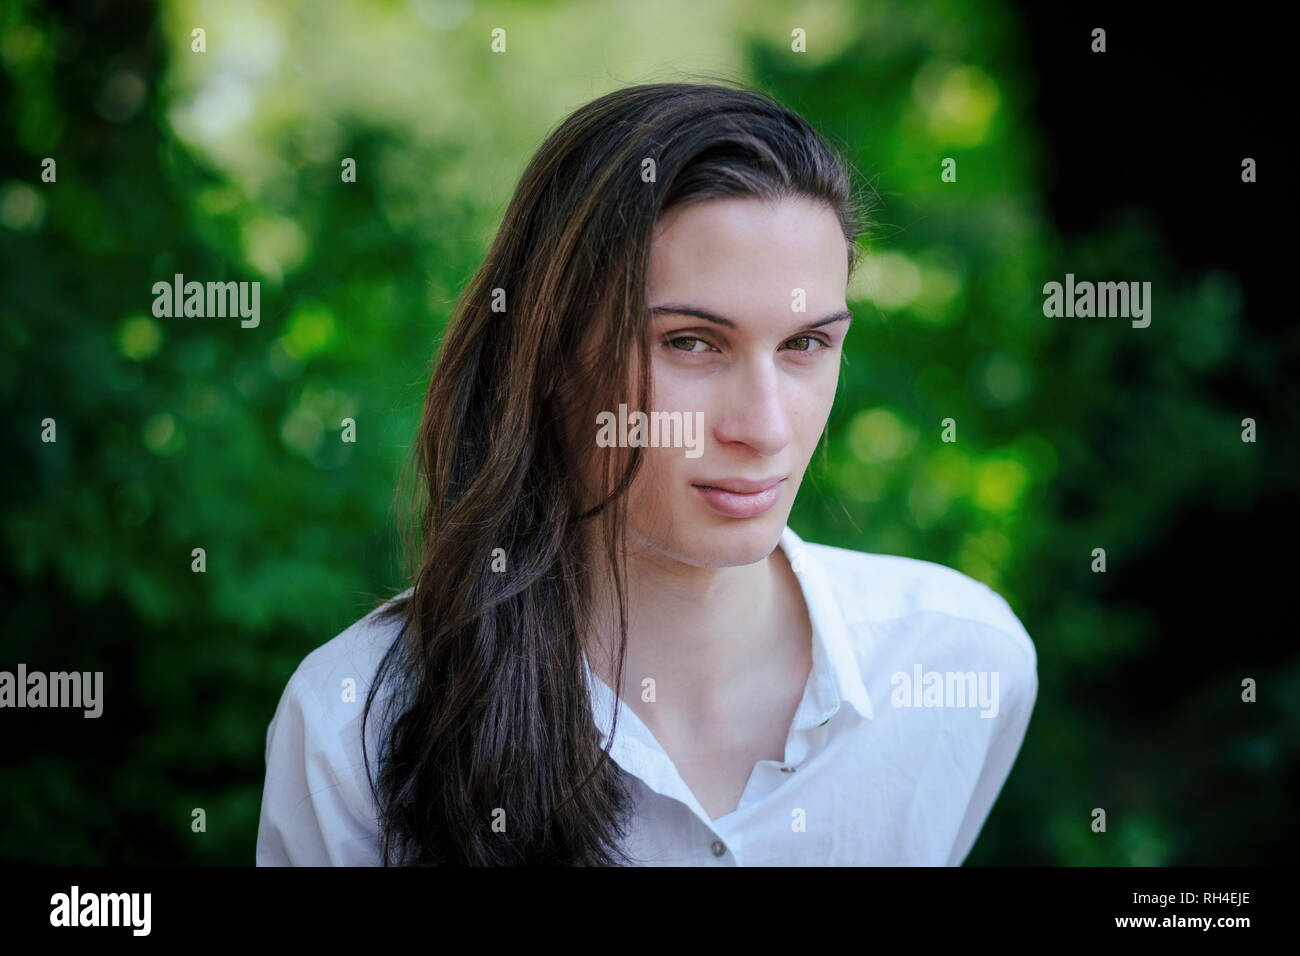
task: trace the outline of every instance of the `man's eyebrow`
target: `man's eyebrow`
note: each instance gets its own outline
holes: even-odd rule
[[[736,323],[732,320],[695,307],[680,305],[653,306],[650,311],[653,315],[666,314],[688,315],[701,318],[716,324],[731,328],[735,328]],[[814,329],[835,322],[853,318],[851,311],[845,310],[827,316],[803,327],[807,329]]]

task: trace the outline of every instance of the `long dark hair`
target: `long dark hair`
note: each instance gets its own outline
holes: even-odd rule
[[[594,620],[596,569],[610,568],[617,603],[615,688],[621,686],[627,635],[624,551],[627,491],[641,463],[641,448],[593,450],[597,410],[648,407],[651,383],[645,278],[653,225],[670,207],[721,198],[805,196],[825,203],[843,223],[850,274],[858,263],[867,207],[842,158],[804,119],[761,92],[715,84],[657,83],[619,89],[580,107],[549,136],[526,168],[486,258],[457,303],[426,395],[417,446],[416,502],[406,540],[414,587],[375,612],[381,619],[401,621],[400,632],[383,658],[367,697],[361,737],[381,685],[389,686],[377,778],[370,777],[381,824],[382,862],[416,865],[609,865],[634,863],[621,846],[632,804],[627,780],[602,744],[591,710],[582,654]],[[631,381],[633,348],[645,373]],[[594,462],[601,481],[592,489],[587,466]]]

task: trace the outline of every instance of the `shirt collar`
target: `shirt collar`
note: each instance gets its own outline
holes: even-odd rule
[[[862,718],[873,719],[871,703],[862,679],[860,667],[849,629],[842,615],[839,601],[827,569],[798,535],[788,525],[783,531],[780,544],[799,580],[813,627],[813,662],[809,683],[809,692],[796,711],[794,726],[799,729],[824,723],[847,701]]]
[[[802,730],[826,723],[846,701],[863,719],[873,719],[872,707],[863,681],[856,653],[827,569],[797,534],[786,525],[779,543],[798,578],[812,625],[812,665],[807,690],[794,716],[794,729]],[[583,662],[590,692],[594,718],[604,743],[608,737],[614,702],[612,690],[592,672],[584,651]],[[641,723],[629,709],[622,708],[619,715],[620,727],[631,716],[634,727]]]

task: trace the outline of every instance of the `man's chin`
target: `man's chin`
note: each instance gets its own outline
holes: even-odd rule
[[[749,565],[766,559],[779,544],[786,523],[784,515],[775,511],[749,519],[729,519],[718,517],[716,521],[703,522],[695,526],[679,545],[689,556],[689,563],[704,567],[724,567]]]

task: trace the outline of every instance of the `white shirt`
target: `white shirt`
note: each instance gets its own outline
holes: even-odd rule
[[[631,708],[622,705],[611,756],[631,778],[635,804],[625,848],[647,865],[958,865],[967,857],[1020,749],[1038,691],[1034,644],[1004,599],[983,584],[955,570],[931,562],[805,543],[787,526],[779,541],[798,578],[813,626],[813,665],[786,740],[783,759],[757,762],[735,810],[712,821],[681,778],[671,759]],[[400,624],[376,625],[372,612],[306,656],[290,679],[268,729],[265,782],[256,852],[257,865],[379,865],[377,820],[361,755],[360,720],[370,680]],[[615,695],[587,667],[594,718],[607,744]],[[367,729],[373,767],[379,722],[373,710]]]

